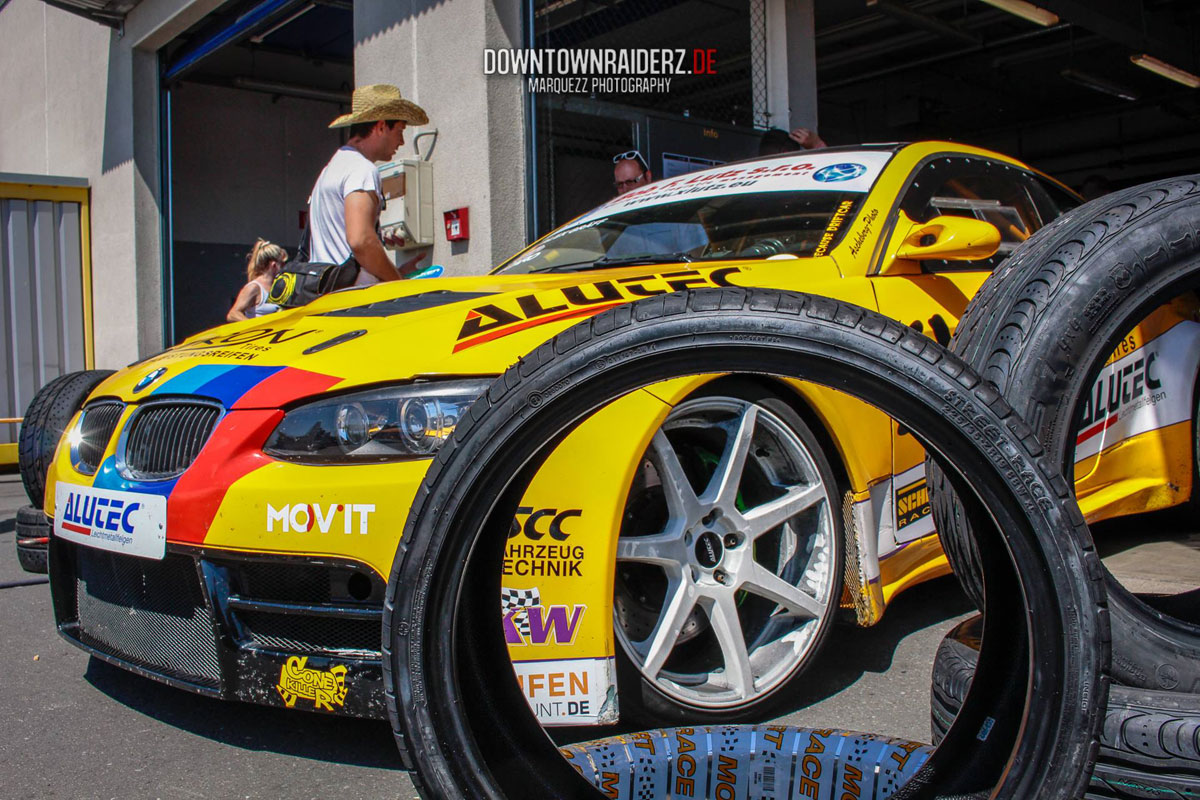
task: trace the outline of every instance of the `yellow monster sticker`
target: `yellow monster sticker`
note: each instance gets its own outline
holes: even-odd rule
[[[326,671],[306,668],[308,657],[294,656],[287,659],[282,669],[277,689],[288,708],[294,707],[297,700],[301,698],[313,701],[315,709],[333,710],[333,705],[343,706],[347,693],[345,682],[347,667],[343,665],[336,665]]]

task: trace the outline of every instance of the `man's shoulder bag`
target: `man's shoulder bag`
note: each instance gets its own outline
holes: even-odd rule
[[[302,233],[295,260],[287,263],[273,280],[267,300],[284,308],[293,308],[306,305],[321,295],[355,285],[360,269],[352,254],[342,264],[332,264],[308,261],[311,230],[309,222]]]
[[[286,264],[272,282],[268,300],[284,308],[293,308],[305,305],[324,294],[354,285],[360,269],[352,255],[342,264],[293,261]]]

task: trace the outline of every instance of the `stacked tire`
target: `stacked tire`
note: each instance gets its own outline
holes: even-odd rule
[[[721,288],[664,296],[605,311],[541,345],[493,383],[439,451],[416,498],[396,555],[385,604],[383,669],[396,741],[423,797],[594,797],[598,786],[610,797],[659,797],[664,775],[691,779],[707,767],[708,797],[773,797],[779,786],[764,761],[775,746],[790,773],[789,796],[840,798],[870,771],[872,798],[1079,797],[1094,761],[1107,688],[1108,628],[1099,561],[1067,484],[1002,397],[936,343],[896,322],[856,306],[797,293]],[[956,720],[937,749],[834,731],[731,727],[650,732],[558,752],[539,726],[514,680],[496,680],[496,667],[509,659],[495,612],[501,558],[511,516],[527,482],[560,440],[597,409],[637,388],[697,371],[772,374],[810,379],[875,403],[946,459],[953,486],[967,499],[963,513],[978,526],[985,580],[1007,590],[990,613],[978,671]],[[883,767],[912,752],[914,774],[889,775]],[[671,750],[681,735],[693,745]]]
[[[1200,175],[1148,183],[1094,200],[1041,229],[995,272],[968,305],[950,349],[978,371],[990,387],[1006,396],[1040,439],[1051,462],[1068,475],[1072,472],[1078,408],[1117,342],[1154,309],[1180,295],[1200,289]],[[1156,609],[1128,591],[1105,570],[1113,637],[1112,674],[1115,685],[1107,712],[1098,771],[1088,797],[1200,797],[1197,743],[1200,720],[1200,663],[1200,626]],[[985,582],[981,577],[981,559],[961,505],[936,465],[929,468],[934,519],[946,553],[964,589],[980,608],[985,608]],[[969,633],[960,631],[942,649],[935,674],[934,729],[947,720],[971,675]],[[1193,476],[1192,510],[1200,494],[1200,482]],[[1193,474],[1200,459],[1200,448],[1193,446]],[[1192,417],[1192,437],[1197,440],[1197,420]],[[1195,376],[1184,376],[1188,386],[1195,385]],[[1195,410],[1198,391],[1190,400]]]
[[[1173,692],[1112,685],[1110,691],[1097,760],[1085,798],[1089,800],[1111,800],[1115,798],[1200,798],[1200,714],[1189,700],[1193,696]],[[933,665],[931,699],[931,724],[934,744],[943,739],[960,708],[972,681],[978,659],[982,630],[982,617],[976,616],[953,628],[940,645]]]
[[[25,571],[44,574],[47,570],[47,547],[49,534],[49,521],[43,511],[46,477],[59,442],[69,423],[91,393],[112,371],[88,370],[65,374],[50,381],[35,394],[22,421],[18,444],[19,469],[26,493],[32,504],[18,509],[16,521],[16,542],[18,561]]]

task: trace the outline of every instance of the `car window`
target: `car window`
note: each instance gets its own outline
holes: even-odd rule
[[[926,272],[957,270],[991,270],[1048,221],[1054,208],[1035,187],[1028,173],[1008,165],[980,158],[944,157],[929,162],[921,168],[905,193],[900,207],[915,222],[926,222],[939,215],[971,217],[992,223],[1001,233],[1001,245],[992,258],[973,261],[929,260],[921,263]],[[1043,202],[1035,202],[1035,192]]]
[[[823,255],[841,239],[843,220],[852,219],[866,193],[806,190],[717,195],[696,199],[684,199],[595,217],[562,227],[496,270],[502,273],[569,271],[603,266],[604,261],[660,256],[670,260],[707,260],[785,258]]]

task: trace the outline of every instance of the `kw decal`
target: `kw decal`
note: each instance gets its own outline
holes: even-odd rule
[[[300,698],[312,701],[314,710],[321,709],[333,712],[333,706],[343,707],[347,693],[345,678],[348,668],[343,665],[336,665],[327,670],[312,669],[307,667],[308,656],[290,656],[282,667],[277,689],[285,704],[291,709]]]
[[[269,502],[266,506],[266,524],[267,532],[274,532],[277,522],[285,533],[293,532],[308,533],[315,529],[323,534],[335,529],[345,534],[356,532],[364,535],[369,533],[369,516],[377,510],[375,504],[309,504],[303,503],[287,504],[277,509]],[[339,517],[341,524],[333,525]]]
[[[472,307],[467,313],[453,349],[456,352],[546,323],[596,314],[610,307],[642,298],[695,288],[732,286],[728,279],[742,270],[737,267],[715,269],[707,273],[696,270],[684,270],[652,275],[606,280],[518,296],[514,299]]]
[[[586,605],[555,605],[543,606],[539,589],[535,587],[530,589],[515,589],[501,588],[501,606],[504,630],[507,644],[514,646],[558,644],[567,645],[573,643],[586,610]]]

